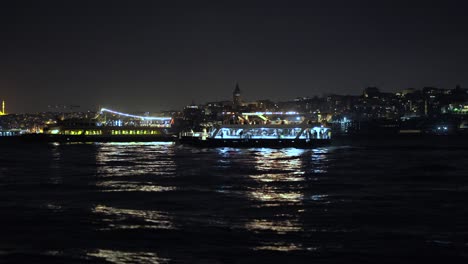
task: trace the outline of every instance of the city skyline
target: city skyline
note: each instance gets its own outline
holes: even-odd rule
[[[3,40],[0,46],[0,98],[8,103],[8,112],[31,112],[47,110],[48,105],[80,105],[84,109],[118,106],[122,110],[137,110],[156,111],[181,108],[193,101],[199,103],[229,99],[234,86],[238,82],[246,100],[288,100],[298,97],[328,94],[360,94],[365,87],[374,86],[386,92],[395,92],[407,88],[422,88],[428,86],[451,89],[457,85],[466,86],[468,66],[464,60],[468,56],[466,31],[467,23],[464,18],[462,4],[440,3],[436,6],[424,6],[413,4],[360,2],[352,4],[342,1],[318,4],[298,2],[286,6],[274,1],[262,5],[258,2],[248,5],[196,4],[176,6],[162,5],[144,1],[134,5],[121,1],[107,2],[74,4],[46,2],[16,3],[3,4],[0,30]]]

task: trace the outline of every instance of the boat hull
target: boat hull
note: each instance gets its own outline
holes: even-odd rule
[[[13,136],[11,140],[26,142],[172,142],[177,140],[177,137],[170,135],[134,135],[128,136],[120,135],[62,135],[40,134],[27,134],[14,137]]]
[[[241,148],[313,148],[318,147],[327,146],[331,144],[331,139],[218,139],[208,138],[204,140],[194,137],[182,137],[179,141],[183,144],[199,147],[206,148],[226,147]]]

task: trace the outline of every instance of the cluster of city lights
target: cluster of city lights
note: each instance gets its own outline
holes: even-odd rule
[[[254,112],[242,113],[243,116],[262,115],[296,115],[300,113],[293,111],[289,111],[287,112]],[[235,112],[222,112],[222,114],[226,115],[235,114]]]

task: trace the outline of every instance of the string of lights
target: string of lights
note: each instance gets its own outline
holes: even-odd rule
[[[129,117],[136,118],[144,120],[153,120],[168,121],[172,119],[171,117],[158,117],[142,116],[134,115],[120,112],[105,108],[102,108],[100,112],[102,112],[100,113],[106,112],[118,115]]]

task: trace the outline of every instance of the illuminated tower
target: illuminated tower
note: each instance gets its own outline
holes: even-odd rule
[[[238,84],[237,83],[234,91],[233,94],[233,102],[234,106],[240,106],[241,104],[241,92]]]
[[[2,112],[1,110],[0,115],[6,115],[5,108],[5,101],[2,101]]]

